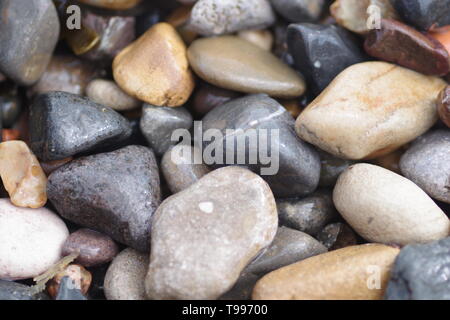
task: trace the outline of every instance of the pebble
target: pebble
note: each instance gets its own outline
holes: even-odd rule
[[[142,0],[79,0],[81,3],[89,5],[106,9],[117,10],[124,10],[131,9],[141,3]]]
[[[450,24],[450,0],[391,0],[392,4],[404,21],[422,30],[427,30],[433,27],[438,27],[448,25]]]
[[[400,169],[400,160],[405,151],[405,146],[401,148],[394,151],[393,152],[383,156],[376,158],[371,161],[371,163],[392,171],[396,173],[401,174]]]
[[[450,238],[446,238],[441,240],[425,244],[408,245],[402,249],[396,259],[392,270],[385,297],[388,300],[449,300],[450,296],[449,273],[450,257],[449,253],[450,249]]]
[[[277,206],[280,222],[283,225],[306,233],[314,236],[328,223],[332,221],[337,215],[336,209],[334,207],[331,196],[328,192],[320,191],[307,197],[299,199],[281,199],[277,200]]]
[[[400,168],[403,175],[412,181],[425,191],[429,195],[434,198],[443,202],[450,203],[450,164],[449,160],[450,150],[450,130],[438,130],[429,132],[416,141],[403,155],[400,162]]]
[[[47,178],[36,157],[27,146],[25,142],[16,140],[18,141],[8,141],[0,143],[0,175],[4,186],[10,197],[11,202],[15,205],[19,207],[39,208],[44,206],[47,201],[46,188],[47,182]]]
[[[90,272],[80,265],[74,264],[70,264],[61,271],[56,274],[47,284],[47,291],[52,298],[56,298],[59,293],[62,280],[65,277],[69,277],[73,284],[72,288],[80,290],[83,295],[86,295],[88,291],[92,281],[92,276]]]
[[[150,264],[145,283],[147,296],[151,299],[216,299],[229,290],[237,280],[244,267],[256,257],[262,250],[270,245],[276,234],[278,221],[275,200],[269,187],[260,177],[246,169],[235,167],[224,167],[210,173],[188,188],[166,199],[157,210],[153,220]]]
[[[339,26],[331,25],[323,25],[307,23],[290,24],[287,30],[287,43],[289,51],[293,58],[295,65],[304,76],[312,92],[316,95],[326,88],[331,81],[343,70],[352,65],[362,62],[366,59],[352,35],[347,31]]]
[[[1,137],[2,141],[20,140],[20,131],[16,129],[3,129],[1,133]]]
[[[446,27],[439,28],[427,33],[427,35],[431,36],[434,39],[441,43],[450,54],[450,26],[446,26]]]
[[[0,300],[47,300],[50,298],[46,294],[42,293],[38,294],[33,294],[31,291],[29,286],[11,281],[0,280]]]
[[[93,230],[82,228],[70,234],[70,235],[66,240],[62,248],[62,255],[66,256],[76,252],[80,253],[76,259],[75,262],[86,267],[91,267],[101,265],[111,261],[119,252],[119,248],[115,242],[108,236]]]
[[[131,127],[129,121],[110,108],[96,103],[87,98],[64,92],[50,92],[36,97],[31,107],[30,118],[30,146],[39,159],[46,161],[63,159],[73,155],[94,150],[97,148],[112,145],[128,138],[131,134]]]
[[[192,105],[192,110],[196,113],[200,115],[204,115],[213,109],[217,106],[222,104],[234,98],[239,97],[239,93],[214,86],[210,85],[206,83],[202,83],[194,95]]]
[[[438,113],[440,118],[445,125],[450,128],[450,86],[446,86],[441,92],[438,98]]]
[[[426,76],[404,68],[385,62],[372,61],[353,65],[343,71],[334,79],[323,93],[318,97],[301,113],[296,122],[296,131],[302,139],[338,157],[355,160],[375,158],[389,153],[414,139],[428,130],[437,120],[436,104],[438,94],[445,85],[445,81],[436,77]]]
[[[168,107],[161,107],[145,104],[143,108],[142,116],[140,122],[140,128],[142,133],[148,142],[149,146],[153,149],[156,155],[161,156],[172,146],[178,143],[178,140],[173,141],[171,137],[175,130],[180,129],[184,129],[189,130],[193,123],[193,119],[190,113],[183,107],[174,108]]]
[[[60,215],[72,222],[84,227],[96,230],[109,236],[119,242],[144,252],[149,251],[149,243],[151,220],[153,214],[161,200],[160,183],[158,169],[154,154],[151,149],[141,146],[128,146],[115,151],[84,157],[74,160],[56,170],[49,176],[47,191],[48,197]]]
[[[24,0],[3,0],[0,4],[0,44],[0,71],[8,77],[21,85],[30,85],[36,82],[44,72],[51,58],[54,49],[58,40],[60,29],[58,15],[55,6],[51,0],[38,0],[34,1]]]
[[[282,17],[291,22],[311,22],[316,21],[319,19],[324,8],[325,0],[270,0],[273,7]]]
[[[186,44],[190,44],[192,41],[198,37],[198,35],[196,32],[189,29],[188,24],[189,18],[190,20],[192,6],[179,6],[171,12],[171,14],[167,17],[166,17],[165,21],[173,26],[177,31],[183,40]]]
[[[274,41],[272,33],[268,30],[264,30],[252,29],[250,30],[242,30],[237,33],[237,36],[254,44],[262,49],[270,52]]]
[[[395,20],[381,19],[380,29],[374,29],[369,32],[366,38],[364,45],[365,51],[370,55],[381,60],[398,64],[424,74],[442,76],[450,72],[450,59],[449,54],[441,43],[409,26]]]
[[[252,295],[254,300],[377,300],[382,299],[385,291],[394,260],[399,253],[399,249],[379,244],[364,244],[366,245],[351,246],[312,257],[274,271],[265,276],[257,282]]]
[[[191,95],[195,84],[193,76],[189,68],[189,64],[186,55],[186,47],[182,40],[173,27],[166,23],[158,23],[153,26],[139,38],[120,52],[115,58],[112,65],[114,78],[118,85],[128,94],[138,99],[153,105],[171,107],[183,105]]]
[[[270,53],[247,41],[235,36],[222,36],[218,37],[197,39],[191,44],[188,50],[188,56],[189,62],[195,73],[205,81],[222,88],[247,93],[265,93],[273,97],[288,98],[294,98],[303,94],[305,90],[305,83],[301,77],[292,69]]]
[[[411,181],[389,170],[370,164],[361,163],[350,166],[345,172],[340,175],[333,192],[333,200],[337,209],[350,226],[361,236],[370,242],[391,243],[402,245],[413,243],[421,243],[443,238],[449,235],[450,227],[450,221],[444,213],[424,191]]]
[[[271,245],[266,249],[262,255],[245,268],[245,272],[252,273],[258,275],[263,275],[280,268],[316,255],[317,255],[327,252],[327,248],[315,239],[307,234],[299,231],[282,226],[278,228],[277,233]]]
[[[176,193],[181,191],[187,188],[196,182],[202,177],[212,170],[202,162],[200,163],[195,163],[195,159],[199,159],[202,160],[202,155],[198,147],[189,145],[179,144],[167,150],[163,156],[161,162],[161,170],[171,192]]]
[[[291,114],[294,119],[296,119],[303,109],[298,100],[294,99],[288,99],[290,100],[283,99],[278,100],[278,102]]]
[[[27,90],[28,97],[32,97],[41,94],[53,91],[62,91],[74,94],[83,95],[88,84],[98,73],[95,67],[89,62],[70,55],[59,55],[57,54],[52,57],[48,66],[39,81]]]
[[[267,151],[275,153],[269,164],[262,164],[261,157],[257,157],[256,164],[250,164],[248,152],[263,152],[258,148],[251,149],[247,147],[239,150],[241,154],[245,153],[246,165],[253,171],[260,173],[270,186],[274,194],[278,197],[287,197],[302,196],[312,193],[317,187],[320,174],[320,159],[315,150],[298,138],[294,131],[294,119],[278,102],[263,94],[258,94],[232,100],[213,109],[202,120],[202,127],[203,133],[210,129],[219,129],[224,136],[223,147],[230,143],[226,141],[234,141],[234,146],[238,147],[238,142],[245,137],[245,130],[251,128],[256,129],[260,138],[274,135],[273,139],[268,139]],[[235,148],[224,149],[223,158],[215,160],[227,164],[227,152],[236,157]],[[236,131],[235,135],[226,134],[226,128],[241,129],[243,131]],[[210,142],[204,140],[203,145],[204,149],[215,146]],[[274,136],[278,133],[278,139]],[[276,155],[278,149],[279,155]]]
[[[48,209],[44,208],[35,209],[21,208],[12,205],[8,199],[0,199],[0,279],[7,280],[14,280],[32,278],[40,275],[60,259],[61,248],[69,233],[65,224],[58,216]]]
[[[218,35],[237,32],[238,31],[248,29],[263,29],[268,27],[274,23],[275,19],[275,15],[268,0],[198,0],[192,8],[190,19],[188,23],[188,28],[193,31],[202,35],[207,36]]]
[[[70,278],[71,277],[66,276],[61,279],[61,281],[57,295],[55,299],[56,300],[87,300],[87,298],[83,295],[79,289],[75,287],[74,281]]]
[[[105,79],[95,79],[90,82],[86,88],[86,94],[91,100],[95,102],[109,107],[117,111],[125,111],[134,109],[139,107],[142,103],[137,99],[132,97],[127,94],[113,81]]]
[[[357,245],[357,236],[349,226],[344,223],[338,222],[329,224],[322,229],[316,236],[317,240],[324,245],[327,249],[331,251],[350,246]]]
[[[319,186],[324,187],[333,187],[335,184],[339,175],[354,162],[348,160],[339,158],[324,151],[317,149],[321,160],[321,166],[320,175]]]
[[[0,117],[2,126],[8,128],[13,126],[22,110],[22,102],[19,96],[17,95],[6,93],[8,94],[0,95],[0,113],[1,113]]]
[[[145,292],[144,281],[147,273],[149,262],[148,254],[141,253],[131,248],[127,248],[121,252],[114,259],[110,265],[105,276],[104,285],[104,291],[105,295],[108,300],[146,300],[147,298]]]

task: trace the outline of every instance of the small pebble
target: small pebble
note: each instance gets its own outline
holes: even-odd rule
[[[95,79],[90,82],[86,88],[86,94],[91,100],[95,102],[109,107],[117,111],[125,111],[134,109],[140,106],[142,103],[138,100],[130,96],[123,91],[114,81],[103,79]]]
[[[353,231],[347,224],[338,222],[336,223],[332,223],[324,227],[316,236],[317,240],[323,244],[327,249],[331,251],[350,246],[357,245],[357,239],[356,235]]]
[[[70,264],[61,271],[56,274],[47,284],[47,292],[52,298],[56,298],[58,296],[61,282],[64,277],[69,277],[73,284],[72,288],[80,290],[83,295],[86,295],[89,289],[92,280],[92,276],[90,272],[80,265],[74,264]]]
[[[321,187],[330,187],[334,186],[336,182],[339,175],[354,162],[349,160],[339,158],[326,152],[322,150],[318,149],[318,151],[321,161],[321,165],[319,185]]]
[[[291,22],[312,22],[318,20],[324,8],[325,0],[270,0],[270,1],[276,12],[286,19]]]
[[[87,299],[75,285],[74,281],[68,276],[64,276],[61,280],[57,296],[56,295],[55,300],[87,300]]]
[[[17,120],[22,110],[22,100],[17,94],[17,90],[13,90],[4,94],[0,94],[0,111],[1,115],[0,118],[4,128],[8,128],[12,127]]]
[[[237,98],[240,94],[234,91],[228,90],[211,85],[203,82],[194,95],[192,106],[192,110],[196,113],[200,115],[204,115],[213,109],[217,106],[222,104],[234,98]]]
[[[374,159],[370,162],[372,163],[379,166],[392,171],[396,173],[401,174],[400,169],[400,160],[405,151],[405,145],[404,147],[396,150],[386,155]]]

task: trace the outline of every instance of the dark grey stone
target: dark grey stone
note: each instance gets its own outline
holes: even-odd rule
[[[277,13],[278,13],[286,19],[291,22],[310,22],[317,21],[320,17],[324,7],[325,0],[271,0],[271,3]]]
[[[80,290],[74,287],[75,285],[71,278],[67,276],[66,276],[61,279],[61,280],[57,295],[55,299],[56,300],[87,300],[87,299],[82,293]]]
[[[450,0],[390,0],[395,9],[405,22],[423,30],[427,30],[434,25],[437,27],[445,26],[450,24]]]
[[[329,224],[322,229],[316,236],[317,240],[330,250],[334,250],[357,244],[357,237],[353,230],[349,226],[344,223],[337,222]]]
[[[42,293],[36,294],[32,292],[30,287],[26,285],[18,283],[12,281],[0,280],[0,300],[48,300],[49,298],[46,294]]]
[[[251,296],[253,291],[254,286],[255,286],[257,281],[262,277],[251,273],[247,273],[244,271],[239,277],[235,284],[231,289],[220,297],[219,300],[251,300]]]
[[[450,300],[450,238],[446,238],[441,240],[432,242],[427,244],[420,244],[408,245],[401,250],[395,261],[389,282],[386,291],[385,298],[389,300]]]
[[[321,161],[321,173],[320,177],[319,186],[324,187],[330,187],[334,186],[336,182],[339,175],[352,164],[354,163],[353,161],[344,159],[337,158],[337,157],[322,150],[318,149],[318,151]]]
[[[115,144],[129,137],[132,131],[129,121],[111,108],[95,103],[87,98],[65,92],[50,92],[38,96],[31,107],[29,124],[31,148],[38,158],[44,161],[63,159],[76,154],[90,151]]]
[[[139,251],[148,251],[152,215],[161,201],[161,196],[159,174],[154,154],[149,148],[141,146],[129,146],[112,152],[99,154],[76,159],[52,172],[48,179],[47,192],[48,197],[60,215],[69,220],[81,226],[99,231],[119,242],[130,246]]]
[[[9,128],[13,126],[17,119],[21,111],[21,104],[22,106],[21,100],[17,93],[17,88],[0,95],[0,110],[2,122],[4,127]]]

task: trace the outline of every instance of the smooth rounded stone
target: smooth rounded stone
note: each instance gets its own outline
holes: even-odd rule
[[[320,159],[315,150],[296,136],[294,130],[294,118],[276,101],[264,94],[257,94],[239,98],[218,106],[207,114],[202,120],[202,127],[197,127],[204,132],[197,132],[198,137],[212,129],[220,130],[221,135],[213,143],[203,139],[203,153],[208,155],[207,149],[223,149],[223,155],[214,157],[212,165],[229,165],[240,162],[239,165],[245,165],[253,171],[261,175],[263,179],[267,181],[273,192],[278,197],[287,197],[302,196],[312,193],[317,187],[320,174]],[[255,135],[247,134],[248,129],[254,129]],[[232,135],[226,132],[229,128],[235,130]],[[244,161],[239,161],[236,156],[242,157],[245,155]],[[232,164],[226,157],[233,159]],[[264,158],[269,155],[271,154],[270,158]]]
[[[398,64],[424,74],[442,76],[450,72],[450,59],[449,54],[441,43],[409,26],[394,20],[382,19],[380,25],[380,29],[374,29],[370,31],[366,37],[364,45],[365,51],[370,55],[378,59]]]
[[[202,155],[198,147],[189,145],[179,144],[167,150],[163,156],[161,162],[161,170],[171,192],[174,193],[180,192],[196,182],[202,177],[211,171],[209,167],[203,163]]]
[[[204,36],[210,36],[231,33],[247,29],[263,29],[268,27],[275,22],[275,15],[268,0],[200,0],[195,3],[192,9],[190,18],[188,24],[189,29]]]
[[[441,240],[425,244],[408,245],[402,249],[396,259],[391,273],[391,277],[387,287],[385,299],[390,300],[450,300],[449,265],[450,267],[450,238],[446,238]]]
[[[419,139],[405,152],[400,161],[400,167],[402,174],[416,184],[432,197],[443,202],[450,203],[450,164],[449,160],[450,152],[450,130],[436,130],[426,134]]]
[[[327,249],[331,251],[350,246],[357,245],[357,236],[353,231],[347,224],[338,222],[329,224],[322,229],[316,236],[317,240],[324,245]]]
[[[129,121],[121,115],[109,107],[98,104],[85,97],[65,92],[51,92],[37,96],[31,107],[29,124],[30,132],[30,146],[38,158],[44,161],[63,159],[79,153],[91,151],[98,148],[116,144],[128,138],[131,134],[131,127]]]
[[[402,245],[413,243],[422,243],[443,238],[449,235],[450,227],[449,219],[445,214],[426,193],[411,181],[389,170],[370,164],[361,163],[350,166],[338,179],[333,194],[333,200],[336,208],[351,227],[361,236],[370,242],[391,243]]]
[[[0,300],[47,300],[50,298],[44,293],[35,294],[32,292],[30,287],[26,285],[18,283],[12,281],[0,280]]]
[[[60,293],[61,290],[63,290],[62,285],[63,279],[68,276],[73,284],[72,289],[79,289],[82,295],[86,295],[90,287],[92,280],[92,276],[90,272],[80,265],[74,264],[70,264],[64,268],[60,271],[51,279],[47,282],[46,287],[48,293],[52,298],[56,298]]]
[[[193,76],[189,68],[189,64],[186,55],[186,47],[183,41],[172,26],[166,23],[158,23],[153,26],[140,37],[120,52],[114,59],[112,68],[115,81],[126,93],[138,99],[153,105],[173,107],[183,105],[190,96],[194,88],[195,84]]]
[[[104,291],[105,295],[108,300],[146,300],[147,298],[145,292],[144,281],[147,273],[149,262],[149,258],[148,254],[141,253],[131,248],[127,248],[118,254],[111,263],[106,273],[104,280]]]
[[[54,55],[39,81],[27,90],[28,96],[32,97],[36,95],[53,91],[62,91],[82,95],[85,93],[85,89],[88,84],[96,75],[98,72],[93,64],[70,55]]]
[[[319,186],[324,187],[330,187],[334,186],[336,182],[339,175],[354,162],[348,160],[339,158],[319,149],[318,148],[318,152],[321,160],[321,166],[320,175]]]
[[[191,66],[196,74],[204,80],[219,87],[240,92],[249,93],[265,93],[271,96],[282,98],[293,98],[301,96],[305,90],[305,81],[292,69],[270,53],[247,41],[235,36],[219,36],[221,37],[203,38],[195,40],[188,49],[188,58]]]
[[[310,22],[317,21],[320,17],[325,5],[325,0],[270,0],[271,3],[276,12],[280,14],[284,18],[291,22]]]
[[[119,253],[119,249],[115,242],[108,236],[93,230],[83,228],[76,231],[67,238],[62,248],[62,255],[65,256],[78,252],[79,254],[75,261],[75,262],[87,267],[91,267],[100,265],[110,261]]]
[[[366,58],[358,46],[352,35],[347,31],[339,26],[331,25],[323,25],[307,23],[290,24],[287,30],[287,43],[289,51],[293,58],[295,65],[304,76],[313,93],[316,95],[326,88],[329,84],[341,71],[350,66],[364,61]]]
[[[447,25],[450,25],[450,0],[391,0],[391,2],[394,7],[403,20],[408,23],[423,30],[427,30],[433,27],[439,27]]]
[[[119,242],[144,252],[148,252],[150,243],[149,243],[151,220],[153,214],[161,200],[160,182],[157,164],[152,150],[142,146],[128,146],[115,151],[80,158],[72,161],[56,170],[49,176],[47,190],[48,197],[61,216],[81,226],[101,232]]]
[[[382,299],[389,279],[389,274],[395,259],[399,252],[399,249],[379,244],[364,244],[366,245],[351,246],[312,257],[271,272],[258,281],[254,289],[252,297],[255,300],[377,300]]]
[[[178,143],[178,141],[173,141],[171,137],[173,132],[178,129],[190,129],[193,123],[192,115],[183,107],[174,108],[168,107],[162,107],[145,104],[143,107],[142,117],[140,121],[140,129],[150,146],[158,156],[162,155],[172,146]]]
[[[30,85],[36,82],[44,72],[50,60],[59,37],[60,26],[56,8],[51,0],[38,0],[34,1],[24,0],[2,0],[0,3],[0,71],[8,77],[21,85]]]
[[[319,191],[307,197],[300,199],[277,199],[277,206],[280,222],[282,225],[313,235],[317,234],[326,224],[331,222],[337,215],[336,209],[334,207],[331,195],[327,192]]]
[[[313,256],[327,252],[327,248],[315,239],[307,234],[299,231],[282,226],[278,228],[277,233],[272,243],[264,252],[264,253],[246,267],[245,272],[252,273],[258,275],[263,275],[280,268],[305,259]]]
[[[103,16],[91,13],[87,10],[83,10],[82,24],[84,28],[91,28],[99,37],[99,42],[93,48],[82,55],[85,58],[96,61],[103,60],[111,60],[124,48],[132,42],[136,38],[135,31],[135,17],[125,16]]]
[[[227,167],[213,171],[188,188],[166,199],[160,206],[154,216],[152,228],[150,263],[145,282],[147,296],[151,299],[216,299],[229,290],[237,280],[241,272],[262,250],[270,245],[276,234],[278,222],[275,200],[269,187],[259,176],[246,169],[235,167]]]
[[[132,97],[127,94],[113,81],[105,79],[95,79],[90,82],[86,88],[86,94],[91,100],[95,102],[109,107],[117,111],[122,111],[131,110],[139,107],[142,103],[137,99]]]
[[[59,160],[55,160],[46,162],[41,162],[40,164],[45,174],[48,176],[54,171],[65,164],[73,160],[72,156],[67,158]]]
[[[251,295],[254,287],[256,283],[261,277],[261,276],[250,273],[246,273],[245,270],[239,277],[232,288],[227,292],[218,298],[218,300],[251,300]]]
[[[386,19],[394,19],[399,20],[398,16],[390,1],[391,0],[336,0],[330,7],[330,13],[339,25],[353,32],[363,35],[370,31],[368,24],[372,27],[376,27],[377,20],[369,20],[369,15],[368,10],[374,13],[378,13],[378,12],[368,8],[371,6],[375,6],[379,9],[379,17]]]
[[[442,79],[423,75],[408,69],[384,62],[365,62],[351,66],[343,71],[334,79],[323,93],[319,96],[301,113],[296,122],[296,131],[302,139],[338,157],[355,160],[375,158],[390,153],[419,136],[433,126],[437,119],[436,105],[438,94],[446,84]]]
[[[446,86],[441,92],[438,98],[438,113],[440,118],[445,125],[450,128],[450,86]]]
[[[140,4],[142,0],[77,0],[82,3],[89,5],[106,9],[117,10],[126,10],[131,9]]]
[[[64,222],[55,214],[51,211],[45,208],[34,209],[24,208],[20,208],[12,205],[8,199],[0,199],[0,279],[9,280],[24,279],[36,277],[44,272],[61,258],[61,247],[69,234],[68,230]]]
[[[199,88],[194,95],[192,105],[192,110],[196,113],[200,115],[204,115],[213,109],[217,106],[222,104],[234,98],[239,97],[239,93],[214,86],[210,85],[206,83],[202,83],[202,84]]]
[[[267,51],[270,51],[272,47],[273,43],[273,37],[272,33],[268,30],[264,30],[253,29],[249,30],[243,30],[238,32],[237,35],[239,37],[250,42]]]
[[[9,127],[13,126],[17,119],[22,109],[22,101],[18,95],[4,94],[6,95],[0,95],[0,110],[1,116],[0,116],[2,123],[3,127]]]
[[[47,178],[36,157],[27,146],[25,142],[21,141],[8,141],[0,143],[0,175],[5,189],[8,193],[13,204],[19,207],[39,208],[44,206],[47,201],[46,188],[47,182]]]

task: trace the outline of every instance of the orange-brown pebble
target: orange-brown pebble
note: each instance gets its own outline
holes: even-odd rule
[[[449,53],[450,53],[450,26],[446,26],[438,29],[436,29],[429,33],[429,35],[442,44]]]
[[[10,197],[11,202],[15,205],[19,207],[39,208],[44,206],[47,201],[46,188],[47,182],[47,178],[36,157],[28,147],[24,141],[8,141],[0,143],[0,175],[4,186]]]
[[[79,0],[79,2],[89,5],[102,8],[116,10],[124,10],[131,9],[143,1],[141,0]]]
[[[189,44],[198,37],[198,34],[186,28],[187,20],[188,22],[191,12],[192,6],[179,6],[167,17],[166,22],[173,26],[178,32],[184,41]]]
[[[450,128],[450,86],[448,86],[442,90],[438,98],[438,113],[440,118],[445,125]]]
[[[16,129],[3,129],[2,132],[2,141],[20,140],[20,131]]]
[[[77,264],[70,264],[62,271],[55,275],[55,277],[50,280],[47,285],[47,291],[52,298],[54,298],[57,296],[60,284],[63,277],[68,276],[73,282],[76,288],[79,289],[85,296],[88,291],[92,281],[92,277],[91,273],[82,266]]]
[[[153,105],[174,107],[183,105],[189,98],[194,88],[195,84],[193,76],[190,70],[186,54],[186,46],[172,25],[163,22],[155,25],[145,32],[141,37],[121,51],[115,58],[113,62],[113,72],[114,78],[118,85],[128,94],[141,100]]]
[[[48,176],[54,171],[65,164],[73,160],[72,156],[67,158],[59,160],[48,161],[46,162],[41,162],[41,166],[46,175]]]
[[[299,101],[294,99],[287,100],[282,99],[278,101],[281,103],[280,104],[296,119],[299,116],[302,111],[302,107],[300,105]]]

